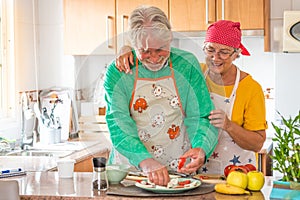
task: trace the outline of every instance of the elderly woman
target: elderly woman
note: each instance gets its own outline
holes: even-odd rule
[[[214,126],[220,129],[219,134],[219,142],[213,154],[206,165],[202,167],[202,172],[213,173],[221,173],[227,165],[231,164],[235,165],[250,164],[256,165],[256,160],[254,152],[258,152],[262,147],[266,137],[265,129],[267,128],[265,108],[264,95],[261,87],[250,75],[245,72],[240,70],[233,62],[240,54],[245,55],[250,55],[246,48],[241,43],[241,36],[240,23],[225,20],[221,20],[208,27],[203,50],[206,56],[206,64],[201,64],[202,69],[206,77],[206,81],[210,92],[211,97],[217,109],[212,111],[209,118]]]
[[[210,123],[219,129],[218,144],[212,155],[207,161],[209,161],[198,171],[202,173],[217,174],[222,174],[226,165],[241,165],[250,163],[256,166],[256,160],[255,153],[261,149],[266,138],[266,127],[267,129],[264,95],[260,84],[253,79],[249,74],[241,70],[233,63],[241,54],[246,56],[250,55],[246,48],[241,43],[241,36],[240,23],[226,20],[221,20],[214,23],[208,27],[203,48],[206,64],[201,64],[201,68],[205,76],[208,88],[216,109],[211,112],[209,117]],[[127,73],[131,71],[129,64],[132,64],[132,54],[129,47],[125,46],[122,50],[120,56],[116,59],[118,69]]]
[[[159,185],[167,185],[170,179],[169,171],[177,172],[179,160],[183,158],[187,160],[187,164],[180,169],[185,172],[192,173],[199,169],[205,162],[205,157],[209,157],[217,144],[218,130],[209,123],[208,117],[214,107],[209,95],[203,74],[200,69],[199,63],[194,55],[188,52],[171,47],[172,36],[171,27],[165,14],[159,8],[142,6],[134,10],[129,19],[130,30],[129,35],[134,49],[133,54],[134,63],[132,75],[119,72],[113,62],[108,68],[104,85],[106,92],[107,111],[106,118],[113,146],[116,151],[112,151],[110,158],[118,158],[119,153],[132,164],[148,175],[150,181]]]

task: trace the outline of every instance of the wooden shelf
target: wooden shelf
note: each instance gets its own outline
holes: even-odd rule
[[[271,176],[273,175],[272,170],[272,160],[270,156],[272,155],[273,151],[273,143],[271,139],[267,139],[264,144],[264,145],[262,149],[258,154],[258,170],[264,173],[265,176]]]

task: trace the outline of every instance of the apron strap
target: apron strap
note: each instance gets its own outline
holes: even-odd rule
[[[236,66],[237,71],[235,83],[234,87],[231,94],[229,98],[232,99],[232,98],[235,94],[239,84],[240,78],[240,69],[237,67]]]
[[[232,99],[232,98],[235,94],[239,84],[240,76],[240,69],[237,67],[236,66],[237,72],[235,82],[232,92],[229,98],[227,99]],[[204,73],[204,75],[205,79],[206,79],[208,75],[209,69],[207,69]]]

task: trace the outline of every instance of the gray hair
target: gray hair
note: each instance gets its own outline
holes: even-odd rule
[[[172,38],[171,26],[169,21],[167,17],[164,12],[160,9],[156,7],[152,6],[141,6],[137,8],[136,8],[131,14],[129,18],[129,36],[131,41],[131,45],[135,48],[139,48],[143,39],[147,39],[149,36],[162,39],[163,38],[167,41],[171,42]]]

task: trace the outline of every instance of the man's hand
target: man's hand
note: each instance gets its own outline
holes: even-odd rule
[[[170,180],[169,174],[167,169],[166,166],[165,166],[161,164],[157,161],[151,158],[143,160],[140,164],[141,169],[142,167],[143,172],[147,174],[148,176],[149,181],[157,185],[167,186]]]
[[[179,158],[190,158],[191,160],[191,162],[190,163],[186,165],[181,167],[181,168],[177,170],[178,172],[183,173],[189,174],[195,172],[204,164],[205,160],[205,155],[206,155],[203,149],[199,148],[193,148],[189,150]]]
[[[116,59],[116,65],[117,69],[121,72],[124,71],[125,73],[129,73],[131,74],[132,72],[130,68],[130,65],[134,65],[133,59],[133,55],[132,50],[130,46],[123,46],[121,49],[119,54],[117,58]]]

